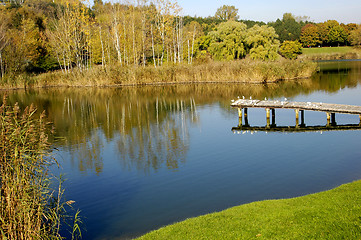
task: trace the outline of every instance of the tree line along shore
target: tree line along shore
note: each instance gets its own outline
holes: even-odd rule
[[[68,1],[60,0],[14,0],[8,1],[2,0],[0,6],[0,82],[3,87],[60,86],[86,85],[141,84],[168,82],[179,82],[183,76],[185,81],[224,81],[263,82],[309,76],[316,69],[310,63],[306,70],[304,62],[292,63],[293,67],[298,70],[291,76],[288,68],[287,76],[280,71],[274,72],[272,66],[278,64],[280,68],[286,66],[285,59],[296,59],[302,52],[302,47],[341,46],[360,46],[361,27],[356,24],[341,24],[333,19],[322,23],[313,23],[306,17],[298,17],[286,12],[281,19],[267,23],[248,20],[239,20],[238,11],[234,6],[221,6],[212,17],[194,17],[181,15],[181,8],[176,1],[170,0],[105,2],[98,0],[91,6],[77,0]],[[226,66],[225,62],[231,63],[226,70],[232,70],[231,74],[219,76],[212,80],[210,76],[219,71],[219,66]],[[251,73],[255,73],[253,77],[238,76],[245,73],[243,68],[249,68]],[[73,79],[64,84],[60,76]],[[204,73],[204,69],[211,70],[208,75]],[[159,76],[146,76],[150,74],[159,74]],[[271,69],[264,67],[267,62]],[[171,78],[163,79],[170,74]],[[199,69],[203,74],[195,72]],[[220,71],[224,74],[230,71]]]

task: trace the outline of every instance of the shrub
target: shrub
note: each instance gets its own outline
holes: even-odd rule
[[[298,55],[302,54],[302,45],[297,41],[284,41],[280,47],[280,54],[284,57],[290,59],[295,59],[299,56]]]

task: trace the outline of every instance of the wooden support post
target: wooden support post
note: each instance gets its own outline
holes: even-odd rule
[[[336,126],[335,113],[331,113],[331,124],[332,126]]]
[[[327,118],[327,126],[331,125],[330,124],[331,114],[328,112],[326,112]]]
[[[248,108],[244,108],[244,114],[245,126],[248,126]]]
[[[242,118],[242,108],[238,108],[238,114],[239,118]]]
[[[242,108],[238,108],[239,122],[239,127],[243,126],[242,125]]]
[[[294,126],[299,127],[299,109],[295,109],[296,121],[296,125]]]
[[[270,109],[268,108],[266,108],[266,116],[267,128],[271,127],[270,126]]]
[[[274,128],[276,126],[275,119],[275,109],[273,108],[271,109],[272,115],[272,120],[271,124]]]
[[[304,110],[300,110],[301,116],[301,127],[305,127],[304,118]]]
[[[242,122],[242,118],[239,118],[238,128],[239,127],[240,129],[243,125]]]
[[[360,118],[359,125],[361,125],[361,114],[359,114],[359,120]]]

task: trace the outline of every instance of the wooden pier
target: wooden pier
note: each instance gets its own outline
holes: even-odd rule
[[[327,126],[336,126],[335,113],[348,114],[358,114],[360,119],[359,125],[361,125],[361,106],[346,105],[340,104],[335,104],[316,102],[291,102],[286,99],[283,101],[277,100],[273,101],[265,100],[238,99],[237,101],[232,100],[232,107],[238,108],[239,126],[243,126],[242,117],[244,115],[245,122],[245,126],[248,126],[248,108],[265,108],[266,112],[266,117],[267,123],[266,127],[269,128],[272,126],[276,126],[275,121],[275,109],[294,109],[296,118],[296,128],[301,127],[305,127],[304,118],[304,110],[313,111],[318,111],[325,112],[327,117]],[[270,119],[273,119],[271,124]]]

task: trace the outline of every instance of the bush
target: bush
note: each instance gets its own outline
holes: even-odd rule
[[[299,56],[298,55],[302,54],[302,45],[297,41],[284,41],[280,47],[280,54],[284,57],[288,59],[295,59]]]

